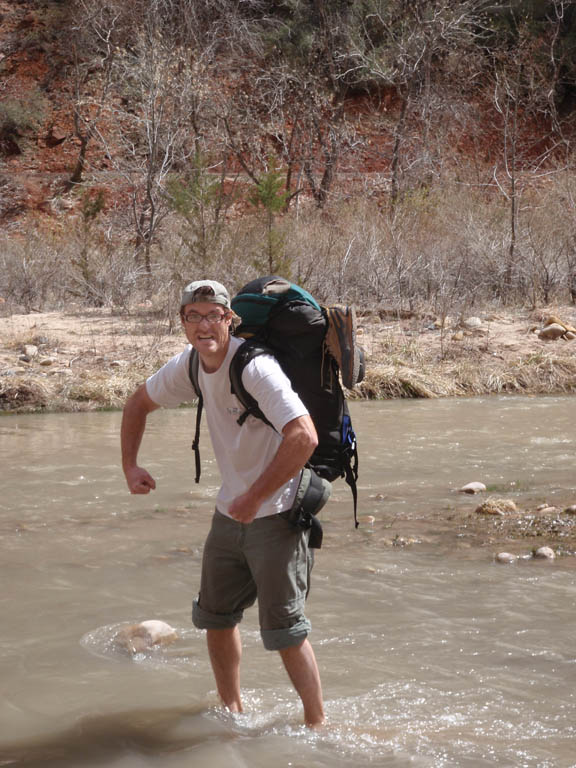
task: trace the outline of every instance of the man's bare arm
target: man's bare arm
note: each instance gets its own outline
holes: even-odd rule
[[[160,407],[148,396],[145,385],[141,385],[127,401],[124,408],[121,429],[121,440],[122,466],[130,492],[134,494],[147,494],[156,487],[155,481],[146,470],[138,466],[137,460],[139,450],[146,425],[146,420],[149,413]]]
[[[282,430],[283,440],[271,462],[263,473],[244,494],[235,499],[228,510],[230,515],[240,522],[249,523],[253,521],[262,503],[291,478],[295,476],[303,467],[312,454],[318,443],[317,433],[310,416],[306,415],[292,420]]]

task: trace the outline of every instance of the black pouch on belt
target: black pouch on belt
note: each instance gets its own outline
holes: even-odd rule
[[[302,475],[292,508],[280,514],[295,526],[300,527],[305,530],[311,529],[308,544],[310,548],[321,548],[323,533],[322,526],[316,516],[321,509],[325,506],[331,494],[331,484],[326,480],[318,476],[311,468],[304,467]]]

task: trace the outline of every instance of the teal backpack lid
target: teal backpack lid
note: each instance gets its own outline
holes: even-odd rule
[[[320,312],[322,311],[320,306],[310,293],[296,285],[276,276],[269,276],[252,281],[243,287],[231,301],[232,310],[241,317],[243,327],[252,328],[258,328],[266,324],[271,310],[280,304],[296,301],[307,303]]]

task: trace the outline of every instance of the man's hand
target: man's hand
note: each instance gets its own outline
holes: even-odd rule
[[[248,492],[234,499],[228,510],[230,516],[239,522],[246,524],[250,523],[255,519],[261,504],[255,500],[253,495]]]
[[[304,415],[291,420],[282,430],[283,439],[274,457],[263,473],[246,492],[235,499],[229,507],[228,512],[233,519],[245,524],[251,523],[255,518],[262,504],[277,490],[284,484],[299,473],[317,445],[318,439],[314,425],[309,415]]]
[[[123,411],[121,430],[121,441],[122,465],[128,488],[132,494],[147,494],[156,487],[156,483],[147,471],[138,466],[137,459],[139,449],[146,424],[147,415],[159,407],[148,395],[145,384],[142,384],[127,401]]]
[[[125,475],[128,487],[132,494],[147,494],[156,488],[155,480],[152,477],[146,470],[137,466],[126,471]]]

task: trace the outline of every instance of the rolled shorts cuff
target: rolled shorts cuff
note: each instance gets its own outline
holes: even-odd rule
[[[276,651],[293,646],[298,645],[306,639],[311,630],[311,624],[309,620],[305,618],[290,627],[271,630],[261,630],[261,634],[264,646],[266,650]]]
[[[226,629],[235,627],[242,619],[243,613],[239,612],[231,614],[216,614],[210,613],[202,609],[197,599],[193,601],[192,610],[192,620],[195,627],[199,629]]]

